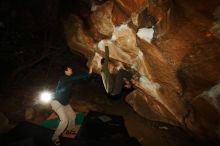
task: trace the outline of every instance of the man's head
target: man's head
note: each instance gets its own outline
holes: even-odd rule
[[[73,73],[71,66],[67,65],[64,65],[63,68],[64,74],[68,76],[71,76]]]

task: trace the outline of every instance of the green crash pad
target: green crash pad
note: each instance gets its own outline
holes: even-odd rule
[[[42,122],[41,123],[42,126],[50,129],[56,129],[57,128],[60,121],[60,119],[58,118],[54,118],[56,119],[52,119],[46,120]],[[77,113],[75,121],[76,125],[81,125],[84,119],[85,115],[85,113]]]

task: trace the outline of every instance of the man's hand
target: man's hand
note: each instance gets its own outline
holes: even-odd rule
[[[131,85],[127,78],[123,78],[124,83],[124,87],[129,88],[127,89],[131,88]]]
[[[141,87],[140,83],[133,78],[130,80],[133,85],[139,88],[141,88]]]
[[[109,40],[105,39],[104,38],[103,42],[105,46],[108,46]]]

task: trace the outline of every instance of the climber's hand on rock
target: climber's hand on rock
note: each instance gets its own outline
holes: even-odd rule
[[[104,39],[103,42],[105,46],[108,46],[108,40],[106,39]]]
[[[125,86],[124,84],[124,87],[130,89],[131,87],[131,85],[130,84],[126,84]]]
[[[130,80],[133,85],[139,87],[139,82],[137,81],[133,78]]]
[[[127,78],[123,78],[124,83],[124,87],[129,88],[131,88],[131,85]]]

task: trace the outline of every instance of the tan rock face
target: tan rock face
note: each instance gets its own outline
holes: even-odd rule
[[[99,33],[106,36],[111,36],[111,35],[113,31],[114,26],[112,20],[112,15],[113,3],[111,1],[107,1],[107,2],[100,6],[95,10],[91,13],[91,19],[90,19],[92,24],[91,25],[92,29],[97,31]]]
[[[70,15],[68,19],[64,22],[64,29],[68,44],[71,48],[78,48],[77,52],[79,52],[86,56],[84,57],[89,57],[91,53],[91,52],[95,51],[93,49],[94,42],[91,36],[89,36],[87,32],[83,29],[83,23],[81,19],[77,16],[73,15]]]
[[[127,14],[123,13],[125,12],[120,8],[120,6],[114,4],[113,6],[112,15],[112,22],[113,22],[115,26],[121,25],[123,23],[129,18]]]
[[[211,3],[204,2],[188,2],[177,0],[174,5],[171,0],[161,0],[157,1],[151,0],[114,0],[100,4],[92,9],[90,16],[88,17],[90,28],[85,30],[83,26],[84,22],[79,17],[72,15],[65,21],[64,25],[67,42],[73,51],[81,52],[88,60],[88,65],[93,64],[95,72],[99,73],[101,68],[100,61],[103,55],[105,45],[109,46],[111,60],[122,62],[126,67],[135,69],[141,76],[139,82],[140,86],[125,99],[134,109],[138,113],[142,116],[151,119],[178,125],[190,130],[198,136],[207,136],[212,139],[220,139],[220,86],[220,57],[220,41],[217,36],[218,32],[214,33],[212,15],[213,11],[216,19],[218,14],[214,9],[220,4],[215,0]],[[199,12],[207,14],[211,13],[209,18]],[[206,8],[201,4],[206,4]]]
[[[148,0],[131,0],[133,1],[127,0],[116,0],[116,1],[125,12],[127,12],[127,14],[131,15],[131,13],[138,11],[141,9],[143,9],[148,4]]]

